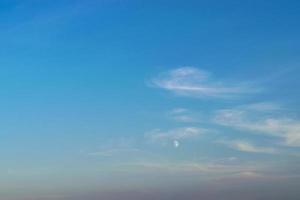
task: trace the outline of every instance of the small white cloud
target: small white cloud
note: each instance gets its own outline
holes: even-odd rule
[[[255,89],[244,83],[236,83],[233,85],[225,84],[218,81],[214,80],[210,77],[208,72],[192,67],[182,67],[162,74],[158,77],[152,80],[152,83],[156,86],[173,92],[178,95],[196,97],[216,97],[220,98],[237,96],[243,94],[257,92],[259,89]]]
[[[239,140],[235,140],[231,141],[219,141],[219,143],[225,144],[227,146],[236,150],[244,152],[257,153],[276,153],[276,150],[274,148],[266,147],[260,147],[253,144],[247,141]]]

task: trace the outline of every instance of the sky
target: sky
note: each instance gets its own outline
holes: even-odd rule
[[[157,1],[133,0],[0,0],[0,149],[0,198],[7,200],[152,200],[220,200],[299,199],[300,195],[300,37],[300,2],[295,0],[227,0],[196,1],[192,0]]]

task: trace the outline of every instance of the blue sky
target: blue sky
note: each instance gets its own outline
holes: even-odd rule
[[[0,153],[2,160],[0,168],[0,196],[8,200],[29,200],[42,199],[51,200],[142,199],[232,199],[299,199],[300,173],[300,82],[299,35],[300,3],[292,0],[248,1],[154,1],[116,0],[89,1],[63,0],[59,1],[17,0],[1,0],[0,5],[0,90],[1,96],[0,135]]]

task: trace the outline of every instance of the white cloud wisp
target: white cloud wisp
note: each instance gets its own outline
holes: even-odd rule
[[[205,97],[222,98],[235,97],[244,94],[256,92],[259,90],[255,89],[244,83],[237,83],[233,85],[225,84],[218,81],[212,79],[207,72],[198,69],[193,67],[182,67],[162,74],[156,78],[151,81],[155,86],[172,92],[178,95],[184,96],[197,97]]]
[[[293,147],[300,147],[300,121],[298,120],[286,117],[284,118],[276,116],[270,113],[266,115],[263,111],[259,111],[254,109],[249,109],[249,106],[245,109],[241,107],[239,108],[227,109],[216,111],[214,118],[214,122],[220,125],[231,127],[237,129],[246,131],[258,134],[264,134],[273,136],[278,137],[283,139],[285,145]]]

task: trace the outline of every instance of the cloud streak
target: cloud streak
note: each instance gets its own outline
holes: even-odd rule
[[[183,128],[178,128],[165,131],[163,131],[159,129],[155,129],[145,134],[146,137],[154,141],[173,140],[181,140],[190,138],[198,136],[207,132],[208,130],[196,127],[181,127]]]
[[[88,155],[93,156],[98,156],[109,157],[121,154],[128,153],[132,154],[133,153],[137,153],[141,152],[141,150],[136,148],[115,148],[113,149],[106,149],[102,150],[89,153],[88,154]]]
[[[226,98],[239,96],[239,95],[251,93],[259,91],[259,90],[249,86],[249,84],[241,83],[236,83],[233,85],[226,84],[217,80],[212,79],[208,72],[192,67],[183,67],[173,70],[169,71],[165,73],[160,74],[158,77],[153,79],[152,82],[154,86],[170,91],[180,96],[201,97]]]
[[[233,149],[244,152],[255,153],[264,153],[271,154],[276,153],[276,150],[274,148],[266,147],[260,147],[253,144],[247,141],[243,140],[234,140],[232,141],[219,141],[219,143],[223,144]]]
[[[227,126],[232,128],[257,134],[263,134],[278,137],[283,139],[283,143],[288,146],[295,147],[300,147],[300,121],[298,120],[287,117],[279,117],[272,113],[266,113],[266,110],[259,109],[261,110],[254,109],[250,106],[244,106],[231,109],[226,109],[220,110],[216,112],[214,118],[214,122],[218,124],[223,126]]]
[[[169,117],[178,122],[189,123],[198,122],[200,121],[198,116],[195,116],[195,114],[189,110],[184,108],[176,108],[172,110],[168,113],[168,115]]]
[[[163,173],[191,173],[207,175],[217,176],[228,174],[226,175],[238,174],[248,172],[253,172],[259,170],[260,166],[248,163],[220,163],[212,161],[206,162],[208,161],[196,162],[157,162],[136,162],[132,163],[122,164],[124,166],[137,168],[144,171],[155,171]]]

